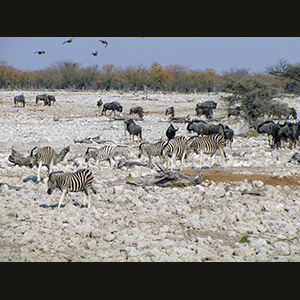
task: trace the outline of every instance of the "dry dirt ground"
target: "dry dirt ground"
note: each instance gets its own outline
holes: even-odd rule
[[[226,108],[222,99],[225,94],[204,93],[198,94],[129,93],[118,91],[81,91],[75,92],[63,90],[45,91],[2,91],[0,98],[0,261],[7,261],[300,261],[300,246],[299,233],[300,211],[299,167],[295,161],[289,161],[297,149],[269,149],[267,137],[252,132],[242,119],[226,116]],[[123,145],[131,160],[138,160],[138,143],[130,144],[129,135],[124,133],[124,124],[110,116],[102,116],[96,103],[101,97],[104,102],[119,101],[127,115],[131,107],[141,105],[145,112],[144,120],[136,121],[143,128],[143,139],[153,142],[165,137],[165,132],[170,123],[164,115],[167,106],[175,106],[175,116],[188,116],[195,118],[195,103],[211,100],[217,101],[218,106],[214,113],[214,124],[223,123],[236,131],[232,148],[224,148],[228,157],[224,168],[221,167],[221,157],[217,155],[214,168],[209,169],[210,159],[207,155],[202,172],[203,184],[181,188],[164,188],[156,186],[138,187],[126,184],[128,180],[142,179],[152,174],[157,174],[156,168],[138,166],[109,169],[108,162],[101,162],[97,169],[93,160],[88,165],[84,160],[84,154],[88,146],[98,147],[107,144]],[[65,199],[62,208],[58,210],[57,206],[61,193],[58,189],[51,196],[47,194],[47,169],[43,166],[41,174],[43,182],[36,184],[37,169],[15,166],[7,160],[13,147],[26,156],[33,147],[49,145],[59,152],[63,147],[70,146],[70,151],[62,162],[54,166],[54,170],[72,171],[89,166],[94,175],[97,194],[92,194],[91,209],[80,208],[83,198],[83,193],[70,193],[70,200]],[[50,107],[35,103],[35,96],[46,92],[55,95],[57,103]],[[300,98],[291,95],[277,99],[286,102],[300,114]],[[23,93],[26,98],[26,107],[14,107],[12,97]],[[184,162],[183,172],[190,175],[196,171],[191,168],[191,157]],[[186,131],[187,124],[178,123],[179,130],[177,135],[192,136]],[[142,157],[141,162],[148,163],[147,157]]]

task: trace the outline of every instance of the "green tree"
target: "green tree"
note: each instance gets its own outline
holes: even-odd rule
[[[267,72],[271,75],[278,77],[291,79],[300,83],[300,63],[294,64],[289,64],[286,60],[280,59],[277,64],[273,66],[267,67]]]

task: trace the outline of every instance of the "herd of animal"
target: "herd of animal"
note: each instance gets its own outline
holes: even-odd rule
[[[212,158],[210,166],[211,168],[214,164],[215,153],[219,150],[222,158],[222,166],[225,167],[226,154],[224,150],[227,141],[231,148],[232,140],[233,142],[234,131],[226,125],[220,123],[217,125],[211,124],[199,119],[190,120],[186,120],[188,132],[195,132],[197,135],[188,138],[184,136],[176,136],[178,129],[172,124],[167,128],[166,133],[167,140],[161,140],[155,143],[151,143],[142,139],[142,127],[136,124],[133,118],[126,118],[125,114],[123,119],[130,136],[130,144],[134,143],[134,136],[138,137],[138,159],[147,154],[149,161],[149,167],[152,168],[153,164],[153,157],[158,156],[161,162],[166,164],[166,168],[174,169],[175,159],[180,159],[180,169],[182,172],[183,166],[183,162],[191,155],[200,155],[199,168],[201,169],[203,161],[203,154],[211,154]],[[88,168],[79,170],[74,173],[59,171],[51,172],[57,155],[53,148],[48,146],[43,148],[33,148],[30,155],[30,167],[37,166],[37,182],[41,181],[40,172],[42,166],[47,166],[48,170],[48,195],[56,188],[60,189],[62,193],[58,206],[60,208],[65,197],[70,192],[77,192],[82,191],[85,195],[83,207],[88,197],[88,207],[90,207],[90,189],[96,194],[96,190],[93,184],[93,174]],[[273,147],[281,147],[281,141],[288,141],[290,147],[299,143],[300,127],[300,122],[292,123],[276,124],[272,121],[267,121],[258,125],[257,129],[258,133],[266,133],[273,138],[270,144]],[[99,167],[99,161],[108,161],[111,169],[116,156],[124,156],[128,159],[127,147],[106,145],[98,149],[90,146],[86,151],[84,157],[87,163],[91,157],[96,161],[96,167]],[[209,119],[211,119],[213,109],[217,108],[217,103],[213,101],[205,101],[207,102],[197,104],[195,110],[197,115],[203,114]],[[106,115],[108,109],[115,115],[116,112],[122,113],[123,109],[122,105],[116,101],[104,104],[101,99],[96,103],[100,109],[103,105],[102,115]],[[50,105],[56,101],[54,96],[46,94],[36,96],[36,104],[39,100],[44,101],[44,105]],[[139,120],[143,120],[144,112],[142,107],[138,106],[130,109],[129,115],[134,114],[138,114]],[[174,107],[167,107],[165,115],[170,115],[170,121],[174,120],[175,116],[175,111]],[[25,97],[22,95],[14,97],[14,103],[22,102],[25,107]],[[193,157],[190,164],[193,168]]]

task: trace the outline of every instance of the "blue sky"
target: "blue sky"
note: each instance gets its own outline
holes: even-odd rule
[[[83,67],[95,65],[101,66],[105,64],[113,63],[118,67],[125,67],[131,65],[141,65],[150,66],[152,62],[156,61],[163,65],[176,64],[181,64],[193,69],[204,70],[211,67],[220,74],[224,71],[228,71],[230,67],[241,68],[248,68],[250,72],[265,71],[266,67],[274,64],[280,59],[284,59],[291,63],[300,62],[300,37],[294,37],[144,37],[75,37],[72,43],[62,45],[62,42],[71,37],[0,37],[0,61],[5,61],[10,65],[23,70],[37,70],[45,68],[58,61],[70,60],[81,63]],[[45,50],[47,54],[43,55],[32,54],[38,50]],[[108,41],[109,45],[105,48],[99,41],[100,39]],[[94,57],[90,54],[98,49],[98,56]]]

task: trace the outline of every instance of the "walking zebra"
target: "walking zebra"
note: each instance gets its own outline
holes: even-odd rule
[[[106,159],[109,163],[110,169],[112,169],[112,160],[114,160],[114,157],[118,155],[123,155],[128,159],[127,153],[125,151],[123,147],[114,146],[108,145],[106,145],[98,149],[94,147],[88,147],[88,148],[85,154],[85,162],[88,162],[90,158],[93,158],[96,162],[96,167],[100,168],[99,163],[101,161],[106,161]]]
[[[191,137],[188,141],[188,148],[187,155],[192,152],[195,152],[196,154],[200,154],[200,168],[201,170],[203,159],[203,154],[212,154],[212,159],[210,167],[213,167],[216,152],[219,148],[222,157],[223,163],[223,167],[225,163],[226,154],[224,150],[225,145],[226,147],[226,142],[224,138],[219,134],[214,134],[212,135],[200,137],[198,136]],[[192,168],[193,166],[193,159],[192,161]]]
[[[73,173],[65,173],[62,171],[54,172],[50,173],[48,181],[48,188],[47,192],[50,196],[54,189],[58,188],[62,191],[62,195],[59,202],[58,208],[60,208],[63,201],[68,192],[79,192],[81,191],[85,193],[85,195],[82,206],[84,207],[88,196],[88,209],[91,205],[90,196],[88,190],[90,187],[95,195],[97,192],[93,185],[93,181],[94,177],[91,171],[87,169],[81,169]]]
[[[155,156],[159,156],[161,159],[161,152],[163,148],[168,142],[166,141],[160,141],[155,143],[143,142],[139,145],[139,150],[138,159],[139,157],[140,159],[145,152],[148,156],[149,160],[149,165],[152,170],[152,158]]]
[[[166,167],[169,168],[169,158],[171,158],[171,165],[173,168],[174,162],[174,158],[179,157],[181,164],[180,170],[182,171],[183,163],[183,159],[185,156],[187,149],[187,139],[183,136],[178,136],[180,137],[176,137],[173,139],[169,140],[167,144],[162,148],[161,153],[162,157],[165,158],[166,162]]]
[[[38,171],[37,178],[37,182],[39,182],[41,178],[40,177],[40,171],[42,167],[43,166],[47,166],[48,170],[48,177],[52,170],[55,156],[57,155],[53,148],[47,146],[43,148],[39,148],[35,147],[31,150],[30,158],[30,162],[29,166],[32,168],[35,164],[37,167]],[[37,149],[36,153],[34,155],[34,151]]]

